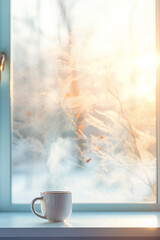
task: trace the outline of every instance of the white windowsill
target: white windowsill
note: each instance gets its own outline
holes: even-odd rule
[[[89,212],[74,212],[68,220],[64,223],[51,223],[44,220],[35,216],[31,213],[0,213],[0,238],[3,237],[110,237],[153,237],[160,236],[160,212],[107,212]]]

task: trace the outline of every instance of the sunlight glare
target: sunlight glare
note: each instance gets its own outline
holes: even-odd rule
[[[147,54],[149,55],[144,55],[139,57],[135,59],[134,58],[134,63],[136,66],[145,70],[151,70],[155,71],[155,70],[159,65],[159,59],[157,55],[153,54]]]

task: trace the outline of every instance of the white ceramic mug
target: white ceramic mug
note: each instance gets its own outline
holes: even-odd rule
[[[41,197],[34,198],[31,204],[31,208],[33,213],[39,217],[46,219],[50,221],[59,222],[63,221],[70,216],[70,215],[72,211],[72,193],[68,191],[47,191],[47,192],[40,193]],[[43,215],[41,215],[36,212],[34,208],[34,204],[37,200],[41,200],[41,210]]]

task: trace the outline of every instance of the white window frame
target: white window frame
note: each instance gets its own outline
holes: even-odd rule
[[[30,211],[30,204],[11,204],[11,176],[12,172],[11,153],[11,111],[10,94],[12,74],[10,70],[11,49],[10,41],[11,37],[10,31],[11,27],[10,18],[10,0],[0,0],[0,52],[5,52],[7,56],[7,60],[5,64],[5,68],[1,75],[0,92],[0,211]],[[157,77],[156,94],[157,104],[156,102],[157,110],[157,150],[157,204],[147,204],[143,203],[139,204],[121,203],[120,204],[114,203],[108,203],[104,204],[98,203],[92,204],[94,203],[85,204],[79,203],[73,204],[73,211],[159,211],[160,209],[160,149],[159,143],[160,131],[160,117],[159,119],[160,105],[159,93],[160,91],[160,66],[157,70]],[[160,0],[156,0],[156,28],[157,50],[158,56],[160,56]]]

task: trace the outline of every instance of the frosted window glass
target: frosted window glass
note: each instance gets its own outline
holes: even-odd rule
[[[155,11],[155,0],[149,0],[31,0],[12,0],[12,11],[11,15],[12,25],[12,117],[12,203],[29,203],[33,197],[38,196],[40,191],[53,190],[72,190],[74,202],[99,203],[156,203],[156,82],[156,76]]]

